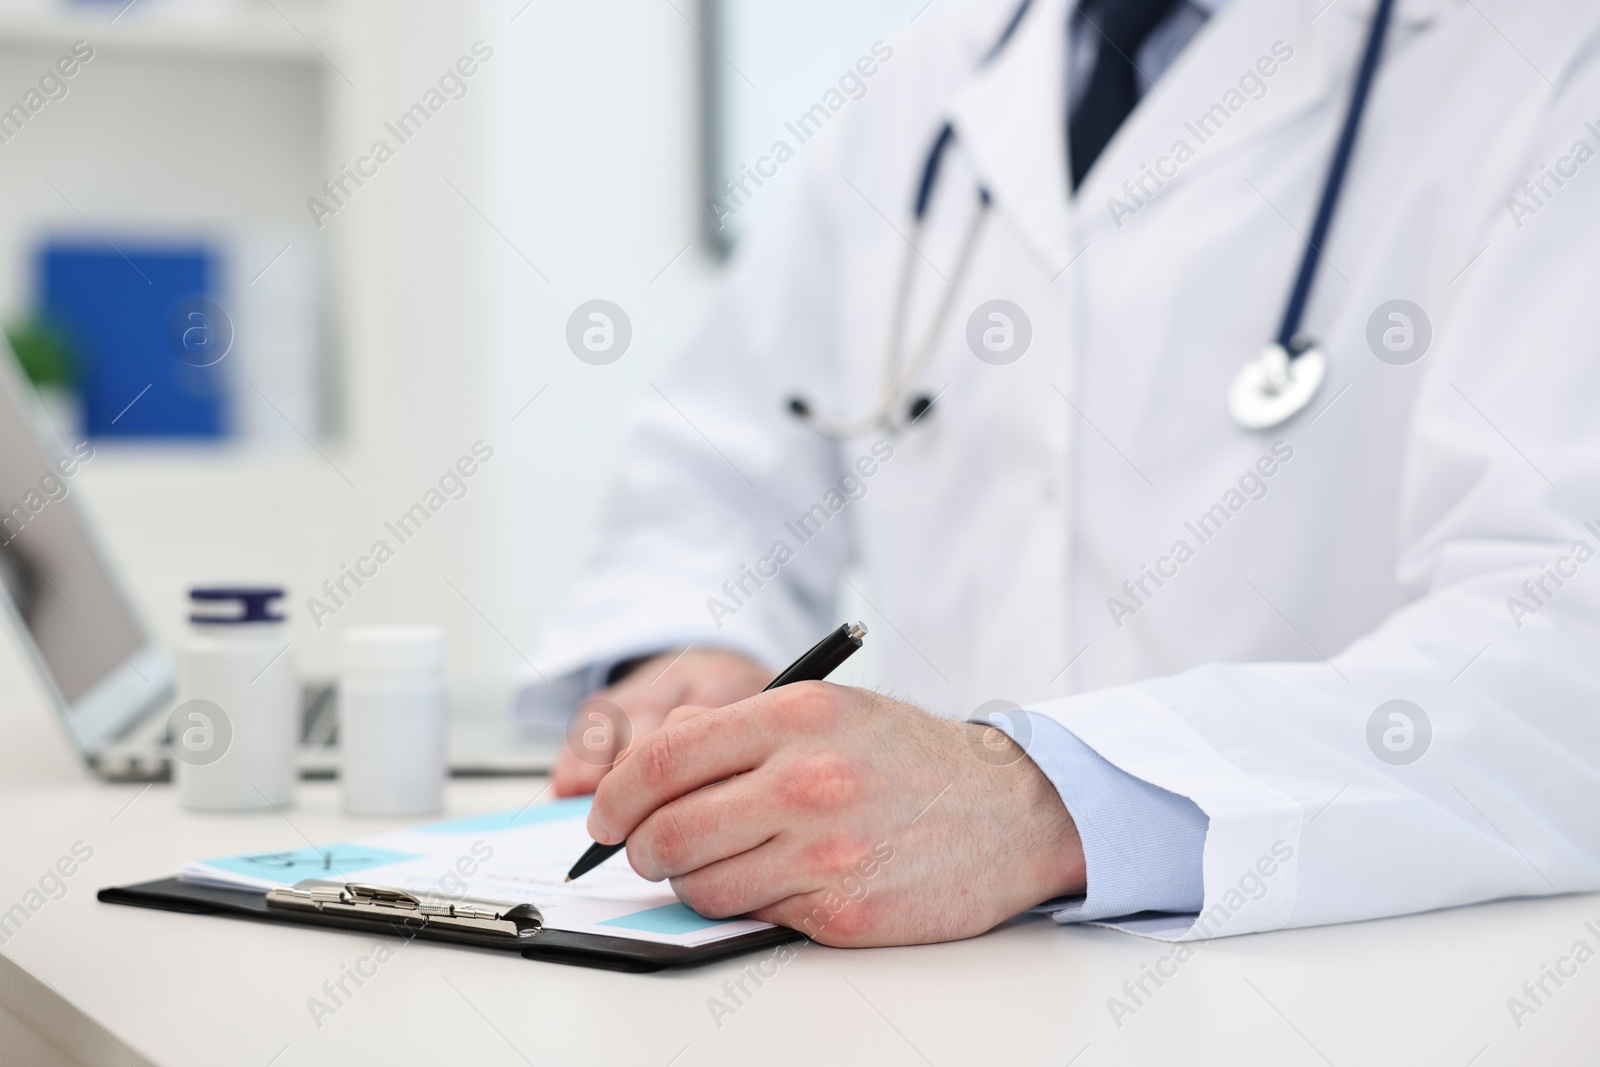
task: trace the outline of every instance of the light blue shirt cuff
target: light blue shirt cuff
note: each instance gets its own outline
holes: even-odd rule
[[[997,714],[990,722],[1017,742],[1057,789],[1080,834],[1086,867],[1086,896],[1049,901],[1032,910],[1047,913],[1061,923],[1123,918],[1141,912],[1199,913],[1204,899],[1203,855],[1209,819],[1192,800],[1153,785],[1116,767],[1059,722],[1038,713],[1021,711]]]

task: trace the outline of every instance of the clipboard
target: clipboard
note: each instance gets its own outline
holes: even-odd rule
[[[308,881],[266,892],[222,887],[172,878],[99,890],[97,898],[100,902],[187,913],[302,925],[446,943],[463,947],[517,953],[526,959],[643,974],[669,968],[694,966],[801,938],[797,931],[780,927],[754,931],[694,947],[544,928],[538,909],[530,904],[510,906],[489,902],[429,896],[367,883]]]

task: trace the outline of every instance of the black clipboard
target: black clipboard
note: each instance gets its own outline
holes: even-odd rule
[[[625,938],[547,929],[525,938],[511,938],[468,930],[446,929],[431,923],[269,907],[264,893],[251,890],[233,889],[171,878],[100,890],[96,898],[102,902],[177,912],[297,924],[445,943],[521,954],[522,958],[632,973],[646,973],[669,968],[698,965],[800,938],[799,932],[781,927],[756,931],[697,947],[685,947]]]

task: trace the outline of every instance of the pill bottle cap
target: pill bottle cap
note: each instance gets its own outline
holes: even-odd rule
[[[341,634],[340,663],[343,670],[372,670],[439,671],[444,667],[445,643],[443,630],[439,627],[420,625],[374,625],[346,628]]]
[[[281,587],[251,586],[203,586],[190,589],[189,597],[194,610],[189,617],[190,623],[208,625],[232,625],[262,623],[281,623],[285,619],[273,602],[284,598],[286,591]]]

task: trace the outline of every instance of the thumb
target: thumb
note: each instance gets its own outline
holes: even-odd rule
[[[681,705],[671,710],[656,730],[644,735],[636,737],[626,750],[618,756],[612,767],[619,765],[631,755],[646,740],[655,734],[712,710],[706,707],[693,705]]]

